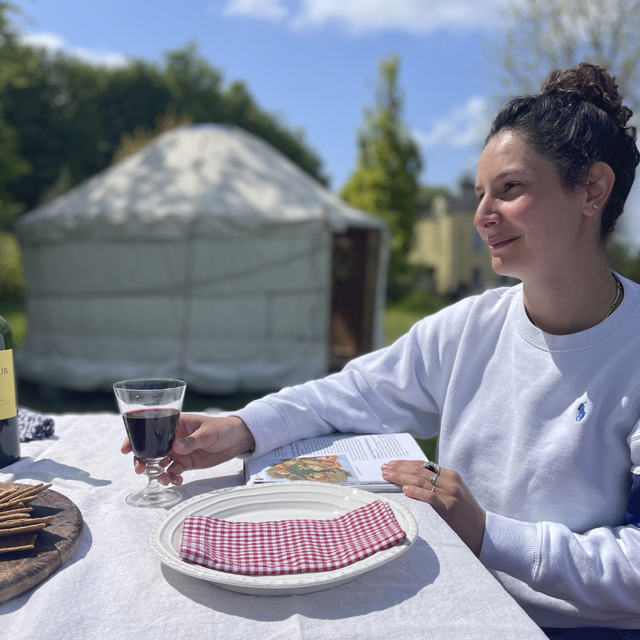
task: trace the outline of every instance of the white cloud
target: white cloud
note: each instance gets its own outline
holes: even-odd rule
[[[443,28],[453,28],[474,29],[494,26],[499,23],[506,0],[227,0],[223,11],[226,16],[238,16],[284,22],[294,29],[317,28],[336,23],[349,31],[358,33],[388,30],[400,30],[415,33],[427,33]]]
[[[26,45],[43,48],[52,51],[60,50],[64,48],[64,40],[56,34],[47,32],[43,32],[39,33],[22,35],[22,39]]]
[[[110,52],[98,49],[92,49],[81,47],[70,47],[63,38],[57,34],[48,32],[42,32],[40,33],[26,34],[22,36],[22,40],[28,45],[42,48],[53,53],[61,51],[90,63],[113,67],[124,66],[127,62],[127,58],[123,55],[119,53]]]
[[[419,144],[425,148],[438,146],[451,148],[480,147],[487,135],[494,115],[488,99],[481,96],[472,96],[462,105],[454,108],[442,117],[435,120],[429,130],[425,132],[417,130],[412,132]]]
[[[278,20],[287,18],[289,13],[287,8],[281,0],[230,0],[224,10],[224,14],[230,16],[240,16],[271,20]]]

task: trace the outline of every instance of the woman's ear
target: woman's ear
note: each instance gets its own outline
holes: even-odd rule
[[[596,214],[604,208],[615,182],[615,174],[609,165],[603,162],[596,162],[590,169],[585,187],[586,195],[584,210],[585,215],[591,216]]]

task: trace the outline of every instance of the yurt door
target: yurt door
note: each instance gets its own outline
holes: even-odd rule
[[[349,228],[346,233],[333,235],[332,267],[332,293],[329,364],[332,371],[341,369],[350,359],[371,351],[373,342],[373,330],[374,308],[379,255],[380,231],[373,229]]]

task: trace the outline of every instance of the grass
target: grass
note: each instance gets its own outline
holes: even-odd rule
[[[389,307],[385,312],[383,318],[383,325],[387,344],[391,344],[410,330],[413,325],[424,317],[423,313],[412,311],[408,311],[398,307]]]
[[[91,392],[79,392],[53,388],[18,380],[18,395],[21,405],[46,413],[89,412],[116,412],[116,407],[112,392],[103,391]],[[243,393],[222,396],[202,394],[187,390],[184,403],[184,410],[188,412],[202,411],[214,407],[226,410],[236,410],[265,394]],[[426,314],[415,311],[409,311],[399,307],[387,308],[383,318],[383,322],[387,343],[390,344],[403,335]],[[27,329],[27,317],[22,303],[0,301],[0,314],[9,324],[13,332],[14,342],[18,346],[23,343]],[[429,460],[435,460],[437,437],[426,440],[417,440]]]

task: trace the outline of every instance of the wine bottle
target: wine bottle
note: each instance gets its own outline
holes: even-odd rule
[[[9,326],[0,315],[0,468],[12,464],[20,459],[20,445],[17,412],[17,404],[15,380],[13,362],[13,342],[12,333]]]

